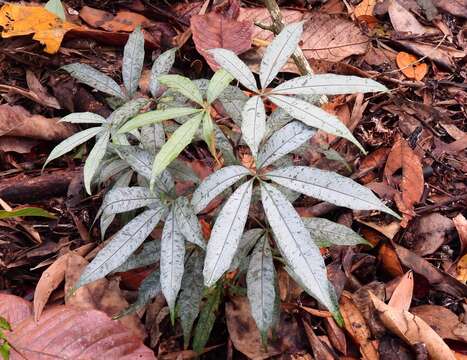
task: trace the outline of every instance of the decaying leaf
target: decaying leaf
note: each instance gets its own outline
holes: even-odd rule
[[[390,18],[394,28],[397,32],[408,33],[412,35],[421,35],[425,34],[426,30],[417,20],[413,14],[405,8],[396,0],[390,0],[388,10]]]
[[[413,275],[411,271],[409,271],[401,278],[397,286],[393,292],[390,300],[388,305],[396,309],[408,311],[410,309],[410,305],[412,300],[413,288],[414,286]]]
[[[428,71],[428,64],[418,62],[416,57],[414,55],[404,52],[399,52],[396,57],[396,61],[399,68],[406,77],[410,79],[414,79],[420,82],[424,78]]]
[[[32,308],[32,304],[28,301],[20,297],[8,294],[0,293],[0,316],[4,318],[10,325],[15,330],[16,324],[29,317],[33,314]]]
[[[355,17],[358,18],[362,16],[372,16],[374,11],[374,10],[377,0],[363,0],[355,7],[354,12]]]
[[[406,234],[406,237],[409,242],[413,244],[412,249],[415,253],[421,256],[432,254],[439,249],[442,245],[450,242],[452,238],[451,234],[454,232],[454,228],[453,221],[447,217],[437,213],[432,213],[427,215],[417,218],[414,228]]]

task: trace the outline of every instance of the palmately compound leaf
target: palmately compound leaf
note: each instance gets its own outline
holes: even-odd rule
[[[237,189],[226,202],[219,214],[213,227],[210,239],[208,243],[207,250],[203,272],[205,287],[211,287],[229,268],[238,246],[247,218],[251,199],[253,180],[249,180]]]
[[[200,224],[198,219],[194,212],[193,208],[186,197],[178,197],[174,203],[175,215],[178,227],[181,233],[182,233],[186,240],[198,246],[203,249],[205,249],[206,245],[204,241]]]
[[[385,86],[373,80],[354,76],[350,76],[330,74],[317,74],[313,75],[306,75],[289,80],[279,85],[271,91],[272,94],[287,95],[333,95],[359,93],[387,91],[388,90]]]
[[[104,277],[119,266],[123,264],[130,255],[142,244],[159,222],[165,210],[164,208],[159,208],[155,210],[151,209],[145,211],[136,217],[123,227],[113,238],[96,256],[90,264],[84,270],[78,282],[74,287],[77,288]]]
[[[112,271],[112,273],[123,272],[129,271],[135,269],[144,267],[153,264],[157,263],[160,259],[160,252],[161,242],[158,240],[154,240],[143,244],[141,250],[134,253],[121,265]]]
[[[397,217],[399,216],[381,202],[371,190],[361,185],[349,178],[333,172],[304,166],[293,166],[274,170],[266,174],[267,178],[281,185],[306,195],[341,206],[356,210],[379,210]]]
[[[221,68],[214,74],[209,83],[207,91],[207,100],[210,105],[225,89],[234,78],[229,72]]]
[[[165,297],[171,313],[172,319],[174,319],[175,302],[180,288],[184,270],[185,244],[185,239],[178,226],[174,208],[173,206],[167,218],[163,229],[161,241],[161,255],[160,262],[161,282],[162,292]]]
[[[88,194],[91,194],[91,184],[92,180],[95,175],[98,168],[107,151],[107,146],[109,142],[110,131],[106,130],[100,134],[100,138],[96,142],[94,146],[88,156],[85,163],[83,171],[83,175],[85,188]]]
[[[124,50],[122,65],[122,75],[124,84],[130,98],[135,92],[136,92],[143,67],[145,51],[144,50],[144,36],[139,25],[129,36],[126,44]]]
[[[281,95],[269,95],[268,98],[275,104],[286,111],[290,115],[296,119],[305,123],[306,125],[314,127],[336,136],[342,137],[350,141],[358,147],[363,153],[365,151],[360,143],[355,138],[351,132],[336,116],[332,115],[318,107],[298,98]]]
[[[216,313],[218,309],[221,299],[221,291],[220,287],[216,287],[207,295],[207,299],[202,309],[198,320],[196,326],[194,333],[193,340],[193,350],[199,354],[203,351],[206,344],[209,338],[214,324],[216,319]]]
[[[334,314],[339,314],[337,300],[333,288],[327,279],[326,268],[319,249],[312,240],[300,217],[290,202],[286,199],[284,195],[272,185],[262,182],[261,187],[262,201],[264,210],[275,237],[277,245],[283,257],[287,264],[294,272],[307,291]]]
[[[241,129],[243,138],[251,150],[253,157],[256,158],[259,146],[266,132],[266,114],[264,104],[260,96],[252,96],[246,103],[242,112],[242,122]]]
[[[317,246],[321,248],[324,247],[328,247],[332,245],[355,245],[359,244],[372,245],[350,228],[344,225],[333,222],[327,219],[321,218],[314,217],[310,218],[301,218],[305,226],[310,233],[311,237]]]
[[[285,155],[293,151],[302,145],[314,135],[316,131],[301,122],[293,121],[274,133],[261,148],[258,156],[257,167],[259,169],[268,166]]]
[[[246,278],[247,284],[247,293],[253,317],[260,332],[264,343],[266,343],[267,333],[273,322],[275,296],[275,271],[272,256],[267,237],[263,236],[254,249],[250,260]]]
[[[199,126],[204,115],[204,112],[197,114],[178,128],[167,141],[155,157],[152,170],[151,183],[151,188],[153,188],[155,184],[155,178],[160,175],[173,160],[178,157],[178,156],[192,140]]]
[[[159,90],[160,86],[158,79],[159,76],[163,74],[167,74],[174,64],[176,52],[179,48],[173,48],[166,51],[159,56],[154,62],[151,70],[151,74],[149,82],[149,89],[153,97],[156,97]]]
[[[192,198],[191,203],[196,214],[200,212],[217,196],[229,187],[244,177],[250,174],[250,171],[245,167],[237,165],[233,165],[221,169],[208,176],[199,186],[195,191]]]
[[[195,114],[200,112],[202,110],[198,109],[185,107],[178,108],[171,108],[164,110],[156,110],[148,112],[138,115],[130,120],[126,123],[119,129],[118,133],[126,133],[138,128],[149,125],[161,122],[165,120],[174,119],[184,116]]]
[[[138,290],[138,295],[137,300],[133,303],[126,309],[119,314],[113,317],[117,319],[135,312],[142,307],[146,305],[161,292],[160,275],[159,270],[155,270],[145,278],[141,284]]]
[[[90,66],[86,64],[74,63],[66,65],[61,68],[66,71],[73,77],[79,81],[91,87],[109,95],[117,97],[121,99],[126,98],[120,87],[113,79]]]
[[[233,271],[238,268],[247,257],[252,248],[254,247],[258,240],[264,233],[265,230],[260,228],[256,228],[245,231],[240,240],[238,247],[231,264],[229,271]]]
[[[197,316],[198,316],[204,288],[202,275],[203,265],[203,258],[199,252],[194,252],[188,259],[185,265],[185,270],[182,281],[181,289],[177,305],[184,338],[184,348],[188,347],[194,322]]]
[[[77,133],[66,139],[60,143],[52,150],[43,166],[44,167],[51,161],[69,152],[78,146],[84,143],[88,140],[95,136],[102,131],[102,127],[94,127],[87,129]]]
[[[277,35],[268,47],[267,47],[261,62],[259,75],[262,88],[265,89],[271,82],[286,63],[291,55],[293,54],[296,49],[303,31],[303,22],[297,22],[285,26],[281,32]]]
[[[61,118],[59,122],[79,123],[84,124],[104,124],[106,123],[106,119],[99,115],[91,112],[80,112],[76,113],[72,113],[62,118]]]
[[[258,92],[258,88],[256,82],[256,80],[253,74],[246,64],[241,60],[238,57],[233,51],[225,49],[217,48],[209,50],[208,51],[214,58],[218,65],[222,67],[238,80],[241,84],[250,90],[256,93]]]
[[[158,78],[160,83],[180,93],[184,96],[202,106],[203,106],[203,98],[197,86],[189,79],[180,75],[163,75]]]

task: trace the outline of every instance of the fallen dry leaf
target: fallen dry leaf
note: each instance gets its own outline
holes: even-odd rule
[[[456,279],[465,284],[467,283],[467,254],[464,254],[459,260],[457,264],[457,274]]]
[[[374,10],[377,0],[363,0],[355,7],[354,12],[355,17],[358,18],[361,16],[372,16],[374,11]]]
[[[26,80],[31,93],[35,95],[35,101],[42,105],[57,109],[61,108],[56,98],[48,94],[47,90],[46,90],[37,77],[34,72],[28,69],[26,72]]]
[[[0,10],[0,24],[3,28],[1,35],[4,38],[34,34],[32,39],[40,41],[45,47],[45,52],[52,54],[56,53],[59,49],[64,36],[68,31],[76,27],[74,24],[62,20],[52,13],[48,11],[42,6],[33,6],[18,4],[4,4]]]
[[[414,206],[421,198],[424,188],[424,181],[422,165],[420,159],[410,147],[405,139],[400,138],[393,146],[389,154],[384,171],[385,180],[390,184],[395,184],[394,174],[400,169],[402,169],[402,178],[399,185],[400,193],[395,194],[395,201],[399,210],[403,213],[403,219],[401,223],[401,227],[406,227],[408,223],[414,216]]]
[[[196,15],[191,18],[191,28],[193,36],[193,40],[198,51],[206,60],[206,61],[215,72],[219,67],[211,55],[206,51],[215,48],[222,48],[232,50],[236,55],[241,54],[250,49],[251,45],[253,30],[253,24],[249,21],[240,21],[228,18],[225,16],[216,12],[212,12],[204,15]]]
[[[395,251],[389,244],[385,243],[380,247],[379,252],[379,258],[382,263],[383,267],[390,275],[395,276],[400,276],[404,274],[401,263]]]
[[[460,253],[463,255],[464,251],[467,247],[467,219],[461,214],[463,213],[459,213],[457,216],[452,219],[452,220],[457,231],[459,236],[461,249]]]
[[[442,245],[450,242],[452,238],[451,234],[454,230],[454,225],[452,220],[447,217],[442,215],[439,213],[433,213],[417,218],[415,226],[406,235],[406,240],[412,244],[411,249],[418,255],[423,256],[432,254],[439,249]]]
[[[420,24],[412,13],[401,5],[397,0],[390,0],[388,10],[391,22],[394,28],[397,32],[406,33],[413,35],[422,35],[428,31]]]
[[[409,311],[412,300],[413,291],[414,285],[413,274],[411,270],[402,277],[393,292],[390,300],[388,303],[388,305],[395,309]]]
[[[20,106],[11,106],[7,104],[2,104],[0,107],[0,137],[5,135],[23,137],[35,139],[54,141],[62,140],[71,136],[74,132],[75,128],[73,125],[65,123],[58,123],[58,119],[54,118],[46,118],[40,115],[32,115],[24,108]]]
[[[304,321],[303,323],[306,335],[310,345],[313,351],[314,357],[315,359],[326,360],[334,360],[335,356],[330,350],[327,344],[326,344],[319,339],[314,332],[312,327],[308,323]]]
[[[410,79],[414,79],[420,82],[424,78],[428,71],[428,65],[424,63],[416,63],[417,59],[414,55],[404,52],[400,52],[397,54],[396,61],[398,66],[401,71],[406,77]]]
[[[16,324],[29,317],[33,314],[32,305],[30,302],[20,297],[8,294],[0,293],[0,315],[4,318],[9,322],[13,329],[15,330]]]
[[[467,18],[467,0],[432,0],[434,5],[439,8],[443,9],[443,10],[452,14],[452,15],[459,16],[465,18]]]
[[[439,335],[428,325],[420,318],[407,311],[399,310],[387,305],[375,296],[371,294],[371,298],[381,320],[388,329],[410,345],[413,346],[420,343],[425,344],[428,353],[433,360],[454,360],[455,358],[452,352]]]
[[[131,32],[139,25],[144,28],[152,26],[154,23],[143,15],[128,11],[120,11],[115,15],[106,11],[92,8],[93,7],[85,6],[81,8],[79,14],[80,18],[86,22],[89,25],[95,28],[101,28],[107,31],[112,32],[120,31],[127,32]]]

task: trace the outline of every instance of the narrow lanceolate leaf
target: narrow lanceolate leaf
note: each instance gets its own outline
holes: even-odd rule
[[[177,224],[180,231],[183,235],[187,241],[197,245],[203,249],[206,247],[203,237],[201,227],[198,219],[194,212],[193,208],[186,197],[178,197],[174,203],[175,213]]]
[[[189,99],[203,106],[203,98],[197,86],[189,79],[185,77],[178,75],[163,75],[158,78],[160,83],[180,93]]]
[[[56,218],[56,216],[40,208],[34,207],[25,207],[27,208],[23,208],[8,210],[0,210],[0,219],[8,219],[18,217],[24,217],[28,216],[35,217],[44,217],[54,219]]]
[[[156,110],[148,112],[138,115],[130,120],[126,123],[119,129],[118,133],[125,133],[133,130],[140,127],[161,122],[165,120],[171,119],[175,119],[180,117],[189,115],[197,113],[201,111],[200,109],[197,109],[185,107],[179,108],[170,108],[166,110]]]
[[[133,254],[121,265],[112,271],[112,273],[120,272],[124,272],[154,264],[159,261],[160,257],[160,250],[161,242],[158,240],[154,240],[143,244],[141,249]]]
[[[208,294],[207,299],[202,309],[194,332],[193,341],[193,350],[199,354],[203,351],[206,344],[209,339],[212,329],[216,319],[216,313],[218,309],[220,303],[221,297],[221,287],[216,287],[212,292]]]
[[[199,252],[194,252],[186,262],[184,275],[182,281],[181,290],[177,304],[184,337],[184,347],[187,348],[191,337],[191,333],[194,322],[197,316],[198,316],[204,288],[202,275],[203,263],[203,258]]]
[[[130,97],[136,92],[144,62],[144,36],[139,25],[130,35],[124,49],[122,69],[122,75],[124,84]]]
[[[127,120],[136,116],[140,111],[144,107],[149,104],[150,100],[143,98],[138,98],[127,102],[123,105],[117,109],[109,116],[108,120],[112,125],[113,129],[118,130]]]
[[[354,76],[350,76],[330,74],[316,74],[314,75],[306,75],[289,80],[279,85],[271,91],[272,94],[289,95],[333,95],[357,93],[376,92],[385,91],[389,90],[385,86],[373,80]]]
[[[233,76],[244,86],[250,90],[254,92],[259,92],[256,84],[256,80],[253,74],[246,64],[241,60],[238,57],[235,53],[230,50],[218,48],[209,50],[208,51],[214,58],[218,65],[225,69]]]
[[[176,299],[180,288],[184,270],[185,244],[185,240],[183,235],[178,227],[174,208],[172,208],[165,222],[162,234],[161,243],[161,256],[160,260],[161,282],[162,291],[165,297],[173,319]]]
[[[59,122],[79,123],[84,124],[104,124],[106,121],[106,119],[99,115],[94,113],[88,112],[79,112],[77,113],[72,113],[62,118],[61,118]]]
[[[330,114],[318,107],[298,98],[281,95],[271,95],[267,97],[275,104],[285,110],[288,114],[310,126],[317,128],[333,135],[342,137],[352,142],[364,152],[365,151],[359,142],[358,142],[350,131],[337,117]]]
[[[216,151],[215,147],[216,145],[215,139],[214,124],[212,120],[211,115],[207,112],[205,112],[204,115],[202,122],[202,129],[203,139],[208,146],[209,149],[211,153],[215,158],[216,156]]]
[[[257,244],[254,249],[250,260],[246,279],[247,283],[247,293],[251,308],[252,315],[261,334],[263,339],[267,339],[267,333],[273,322],[275,295],[275,271],[271,252],[268,241],[265,235]]]
[[[254,247],[258,240],[264,233],[264,229],[256,228],[245,231],[240,239],[238,247],[230,266],[229,271],[233,271],[238,268],[239,268],[242,263],[247,257],[252,248]]]
[[[59,144],[52,150],[44,164],[44,167],[51,161],[67,153],[72,150],[76,147],[84,143],[88,140],[97,135],[103,129],[100,127],[93,127],[88,129],[87,129],[77,133],[66,139]]]
[[[196,115],[191,119],[179,127],[172,135],[157,154],[155,158],[152,170],[151,184],[151,188],[153,188],[155,184],[155,177],[159,176],[164,169],[175,159],[192,140],[202,120],[204,113],[201,113]]]
[[[301,218],[305,226],[310,233],[311,237],[317,246],[321,248],[324,247],[328,247],[332,245],[352,245],[363,244],[370,245],[366,240],[350,228],[344,225],[333,222],[327,219],[314,217],[312,218]]]
[[[313,296],[333,313],[339,313],[337,301],[332,286],[328,281],[324,262],[318,247],[314,243],[295,209],[279,190],[269,184],[261,182],[261,190],[263,207],[270,225],[272,229],[279,249],[287,264],[297,276],[300,281],[311,294]]]
[[[291,55],[293,54],[296,49],[303,31],[303,22],[299,22],[290,24],[284,27],[282,31],[278,34],[267,48],[262,59],[259,72],[261,85],[264,90],[267,87],[286,63]]]
[[[92,180],[95,175],[98,168],[106,152],[109,141],[110,131],[104,131],[96,142],[93,148],[89,154],[86,160],[83,171],[84,182],[85,188],[88,194],[91,194],[91,184]]]
[[[371,190],[359,184],[351,179],[333,172],[304,166],[292,166],[275,170],[266,174],[267,178],[281,185],[311,197],[326,201],[336,205],[358,210],[379,210],[397,216],[394,212],[382,203]]]
[[[159,123],[145,126],[141,127],[141,137],[140,142],[144,149],[151,153],[155,155],[158,150],[165,144],[165,134],[163,125]]]
[[[246,103],[242,111],[242,124],[241,128],[242,132],[242,137],[250,148],[253,156],[256,158],[259,146],[265,134],[266,128],[266,114],[264,104],[260,96],[253,96]]]
[[[258,169],[270,165],[283,156],[295,150],[306,142],[315,134],[315,130],[298,121],[293,121],[274,133],[268,140],[260,150],[258,157],[257,166]]]
[[[152,96],[156,97],[159,90],[160,86],[158,79],[160,75],[168,73],[172,67],[175,60],[176,50],[177,52],[178,48],[173,48],[166,51],[159,56],[154,62],[151,70],[151,74],[149,82],[149,88]]]
[[[113,79],[90,66],[86,64],[74,63],[61,67],[66,71],[73,77],[79,81],[91,87],[107,94],[113,96],[123,99],[126,98],[120,87]]]
[[[156,226],[165,211],[162,207],[155,210],[151,209],[145,211],[136,217],[123,227],[113,238],[97,255],[89,265],[85,269],[75,287],[78,288],[84,285],[104,277],[119,266],[124,263],[129,256],[142,244]]]
[[[210,105],[224,90],[228,85],[234,78],[231,73],[221,68],[214,74],[209,83],[207,91],[207,100]]]
[[[191,203],[195,213],[199,213],[217,196],[229,187],[251,172],[243,166],[233,165],[221,169],[210,175],[203,181],[193,194]]]
[[[209,287],[213,285],[229,268],[238,246],[247,218],[251,199],[253,180],[250,180],[239,187],[226,202],[219,214],[212,230],[211,237],[208,243],[206,257],[203,272],[205,286]]]

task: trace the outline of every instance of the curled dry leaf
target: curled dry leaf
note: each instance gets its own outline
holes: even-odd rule
[[[424,78],[428,71],[428,65],[424,63],[417,62],[417,58],[413,55],[405,52],[400,52],[397,54],[396,61],[398,66],[401,71],[406,77],[410,79],[414,79],[420,82]]]
[[[421,35],[425,34],[426,30],[417,20],[413,14],[405,8],[396,0],[390,0],[388,10],[392,25],[397,32],[406,33],[413,35]]]
[[[320,340],[313,330],[313,329],[307,322],[303,322],[304,329],[308,340],[312,348],[315,359],[326,360],[333,360],[336,358],[326,343]]]
[[[387,304],[395,309],[409,311],[412,299],[414,283],[413,278],[413,274],[411,270],[402,277],[393,292],[390,300]]]
[[[377,0],[364,0],[361,2],[355,7],[354,12],[355,17],[358,18],[362,16],[372,16],[374,11],[375,6],[377,2]]]
[[[464,250],[466,249],[467,245],[467,220],[460,212],[457,216],[452,219],[452,220],[457,231],[459,236],[461,249],[461,254],[464,254]]]
[[[32,314],[32,304],[28,301],[20,297],[8,294],[0,293],[0,316],[4,318],[9,322],[13,329],[15,330],[16,324],[27,318],[29,318]]]
[[[384,324],[388,329],[410,345],[413,346],[420,343],[425,344],[428,353],[433,360],[455,360],[453,353],[439,335],[423,320],[407,311],[396,309],[386,304],[372,294],[370,296],[374,306]]]

